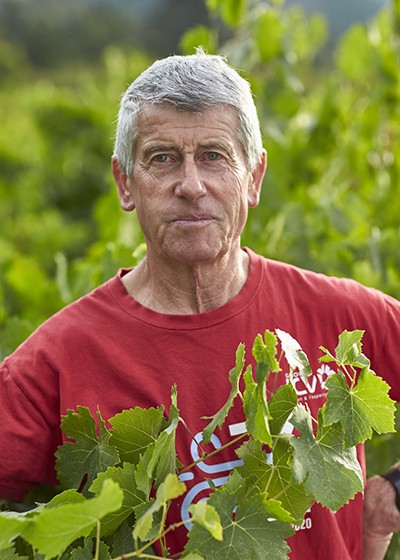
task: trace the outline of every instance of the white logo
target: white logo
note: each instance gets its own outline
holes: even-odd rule
[[[289,373],[285,374],[286,383],[292,383],[296,393],[299,398],[303,397],[314,398],[319,398],[325,395],[327,391],[326,384],[326,380],[336,372],[326,364],[322,364],[318,369],[315,374],[305,379],[299,372],[295,371],[290,375]]]

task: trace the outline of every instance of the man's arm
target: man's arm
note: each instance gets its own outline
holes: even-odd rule
[[[374,476],[367,480],[365,491],[365,495],[363,517],[363,560],[383,560],[394,532],[400,531],[400,511],[397,505],[400,501],[400,488],[397,492],[393,483],[381,476]],[[394,468],[400,471],[400,461]]]

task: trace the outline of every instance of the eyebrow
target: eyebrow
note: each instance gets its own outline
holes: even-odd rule
[[[181,150],[176,147],[175,145],[167,143],[158,143],[148,147],[143,150],[142,156],[145,162],[153,155],[157,153],[164,152],[168,152],[179,153]],[[228,145],[217,142],[206,142],[208,143],[199,144],[198,148],[202,150],[211,151],[220,151],[224,152],[227,156],[233,158],[233,152],[232,148]]]
[[[156,144],[154,145],[144,149],[143,154],[143,158],[146,160],[154,154],[160,152],[176,152],[178,151],[176,147],[172,145],[166,144]]]
[[[227,145],[216,142],[212,142],[204,144],[200,144],[199,148],[209,151],[214,151],[214,150],[226,152],[225,153],[230,156],[233,156],[233,151],[231,147]]]

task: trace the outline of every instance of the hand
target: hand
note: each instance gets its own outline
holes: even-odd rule
[[[365,493],[363,516],[363,560],[383,560],[387,549],[389,545],[394,532],[400,531],[400,512],[395,504],[396,492],[391,483],[382,477],[378,476],[374,476],[367,481]],[[400,468],[400,463],[395,467]]]

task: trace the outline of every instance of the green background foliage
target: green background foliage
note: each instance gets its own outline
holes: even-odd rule
[[[393,0],[368,23],[353,25],[330,51],[326,46],[329,40],[326,22],[322,16],[307,15],[299,6],[276,0],[266,3],[248,0],[206,0],[198,19],[200,25],[185,32],[180,43],[181,52],[190,54],[199,43],[209,51],[222,53],[251,82],[258,107],[269,165],[260,206],[252,211],[242,242],[264,255],[332,275],[347,276],[400,298],[400,72],[400,1]],[[64,50],[63,56],[48,52],[35,56],[29,45],[30,30],[24,30],[26,42],[19,45],[5,34],[0,35],[0,307],[0,358],[8,355],[43,319],[113,275],[118,267],[133,265],[143,253],[143,239],[135,217],[121,212],[109,168],[120,92],[154,59],[154,51],[127,46],[128,30],[113,19],[114,42],[105,37],[104,26],[95,32],[101,39],[101,52],[94,51],[86,34],[85,56],[76,58]],[[376,439],[368,446],[369,472],[381,472],[399,457],[399,435]],[[49,22],[43,17],[40,24],[43,41],[50,33]],[[400,558],[398,541],[394,543],[387,558]],[[7,18],[17,17],[9,1]]]

